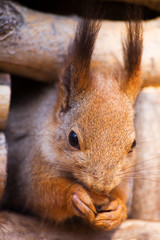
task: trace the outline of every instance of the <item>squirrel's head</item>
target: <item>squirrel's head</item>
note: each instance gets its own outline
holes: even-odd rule
[[[120,176],[123,171],[131,162],[130,156],[135,145],[134,114],[134,105],[136,98],[141,86],[141,71],[140,67],[142,51],[142,29],[139,21],[132,21],[127,24],[127,37],[123,44],[124,66],[117,69],[105,70],[105,66],[101,67],[97,64],[91,63],[91,58],[96,38],[100,27],[100,22],[93,20],[83,20],[79,25],[69,56],[68,61],[62,72],[59,82],[59,92],[55,118],[56,126],[54,135],[56,144],[55,149],[58,161],[63,170],[65,169],[71,177],[81,183],[93,191],[107,193],[120,183],[122,179]]]

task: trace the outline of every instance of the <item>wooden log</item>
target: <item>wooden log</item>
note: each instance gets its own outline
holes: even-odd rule
[[[10,103],[11,90],[10,89],[10,78],[9,74],[0,74],[0,130],[4,129],[5,128],[8,116],[9,109]]]
[[[29,77],[35,79],[45,81],[53,81],[53,78],[57,75],[57,71],[58,65],[56,64],[62,63],[64,55],[65,54],[70,41],[73,37],[74,31],[73,25],[77,23],[74,19],[70,18],[49,15],[30,10],[26,8],[20,6],[12,2],[5,1],[1,0],[0,11],[1,15],[0,22],[0,49],[1,53],[0,58],[0,69],[7,72],[14,73],[20,75]]]
[[[23,216],[11,213],[3,212],[1,220],[2,221],[0,235],[0,239],[11,240],[35,240],[39,239],[52,240],[60,239],[61,240],[76,240],[74,239],[81,240],[120,240],[138,240],[143,239],[152,240],[159,239],[160,235],[160,222],[154,222],[135,220],[128,220],[122,223],[116,231],[108,232],[99,231],[81,223],[72,223],[64,224],[60,226],[56,226],[52,224],[46,224],[39,221],[30,217]]]
[[[136,123],[135,123],[137,135],[137,159],[134,176],[135,178],[134,183],[133,194],[132,217],[137,219],[154,220],[160,220],[160,164],[160,87],[156,88],[150,87],[148,88],[144,88],[140,94],[136,106]]]
[[[12,2],[1,0],[0,7],[0,53],[0,69],[4,71],[28,77],[42,81],[52,81],[57,75],[58,69],[64,60],[64,56],[67,52],[68,46],[73,38],[75,31],[77,22],[79,21],[79,18],[73,17],[65,17],[49,14],[45,14],[25,8]],[[142,76],[144,80],[144,86],[151,85],[160,85],[160,70],[159,66],[160,52],[160,18],[155,19],[144,23],[144,51],[142,63]],[[93,59],[106,65],[106,67],[114,66],[118,61],[122,64],[122,53],[121,40],[122,36],[125,32],[123,22],[103,21],[103,25],[99,34],[94,53]]]
[[[3,194],[6,182],[7,172],[6,174],[7,158],[7,149],[6,140],[4,135],[1,131],[0,134],[0,203],[3,195]]]

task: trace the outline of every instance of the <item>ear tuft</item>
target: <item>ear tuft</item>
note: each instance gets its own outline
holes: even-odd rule
[[[94,45],[101,25],[98,20],[89,19],[85,18],[86,19],[81,20],[77,27],[76,35],[72,44],[70,47],[68,56],[66,60],[66,65],[63,70],[59,79],[59,94],[58,105],[57,110],[60,106],[60,112],[67,112],[68,109],[70,109],[71,105],[74,101],[74,97],[79,95],[81,92],[86,91],[90,84],[89,77],[90,67],[92,54],[94,49]]]
[[[142,23],[139,19],[139,10],[137,10],[137,16],[136,14],[136,10],[134,10],[133,17],[134,20],[130,20],[127,24],[126,26],[127,30],[127,35],[126,39],[122,42],[123,52],[124,65],[125,75],[125,80],[122,87],[127,94],[134,102],[140,89],[142,83],[141,78],[141,62],[143,46],[143,30]]]
[[[74,73],[75,75],[73,83],[77,89],[81,90],[82,89],[88,86],[88,78],[90,67],[92,54],[94,49],[95,42],[101,25],[100,21],[96,20],[89,19],[85,18],[87,19],[82,20],[79,25],[78,25],[76,34],[72,47],[71,58],[73,63],[74,69]]]

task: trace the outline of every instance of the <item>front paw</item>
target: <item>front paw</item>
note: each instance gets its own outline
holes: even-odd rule
[[[98,207],[97,208],[97,213],[98,211],[96,218],[95,216],[95,220],[94,224],[98,227],[105,230],[106,231],[111,230],[119,225],[122,221],[126,219],[127,215],[127,210],[125,204],[119,199],[115,199],[117,200],[112,200],[109,204],[105,205],[105,204]]]
[[[74,210],[75,215],[79,216],[87,220],[92,223],[95,221],[96,211],[95,205],[94,204],[91,198],[85,189],[81,186],[77,184],[77,185],[72,186],[71,196],[71,200],[72,206]]]

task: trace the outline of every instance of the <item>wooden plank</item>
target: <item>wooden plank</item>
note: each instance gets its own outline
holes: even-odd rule
[[[133,218],[149,220],[160,220],[160,164],[160,87],[156,88],[150,87],[148,88],[144,88],[140,94],[136,106],[136,123],[135,123],[137,135],[137,159],[134,176],[135,180],[134,181],[133,197],[132,216]]]
[[[6,182],[7,172],[6,174],[7,160],[7,146],[5,136],[1,131],[0,134],[0,202],[3,195],[4,190]]]
[[[9,74],[0,74],[0,130],[4,129],[5,128],[8,116],[9,109],[10,103],[11,90],[10,87],[10,78]]]

